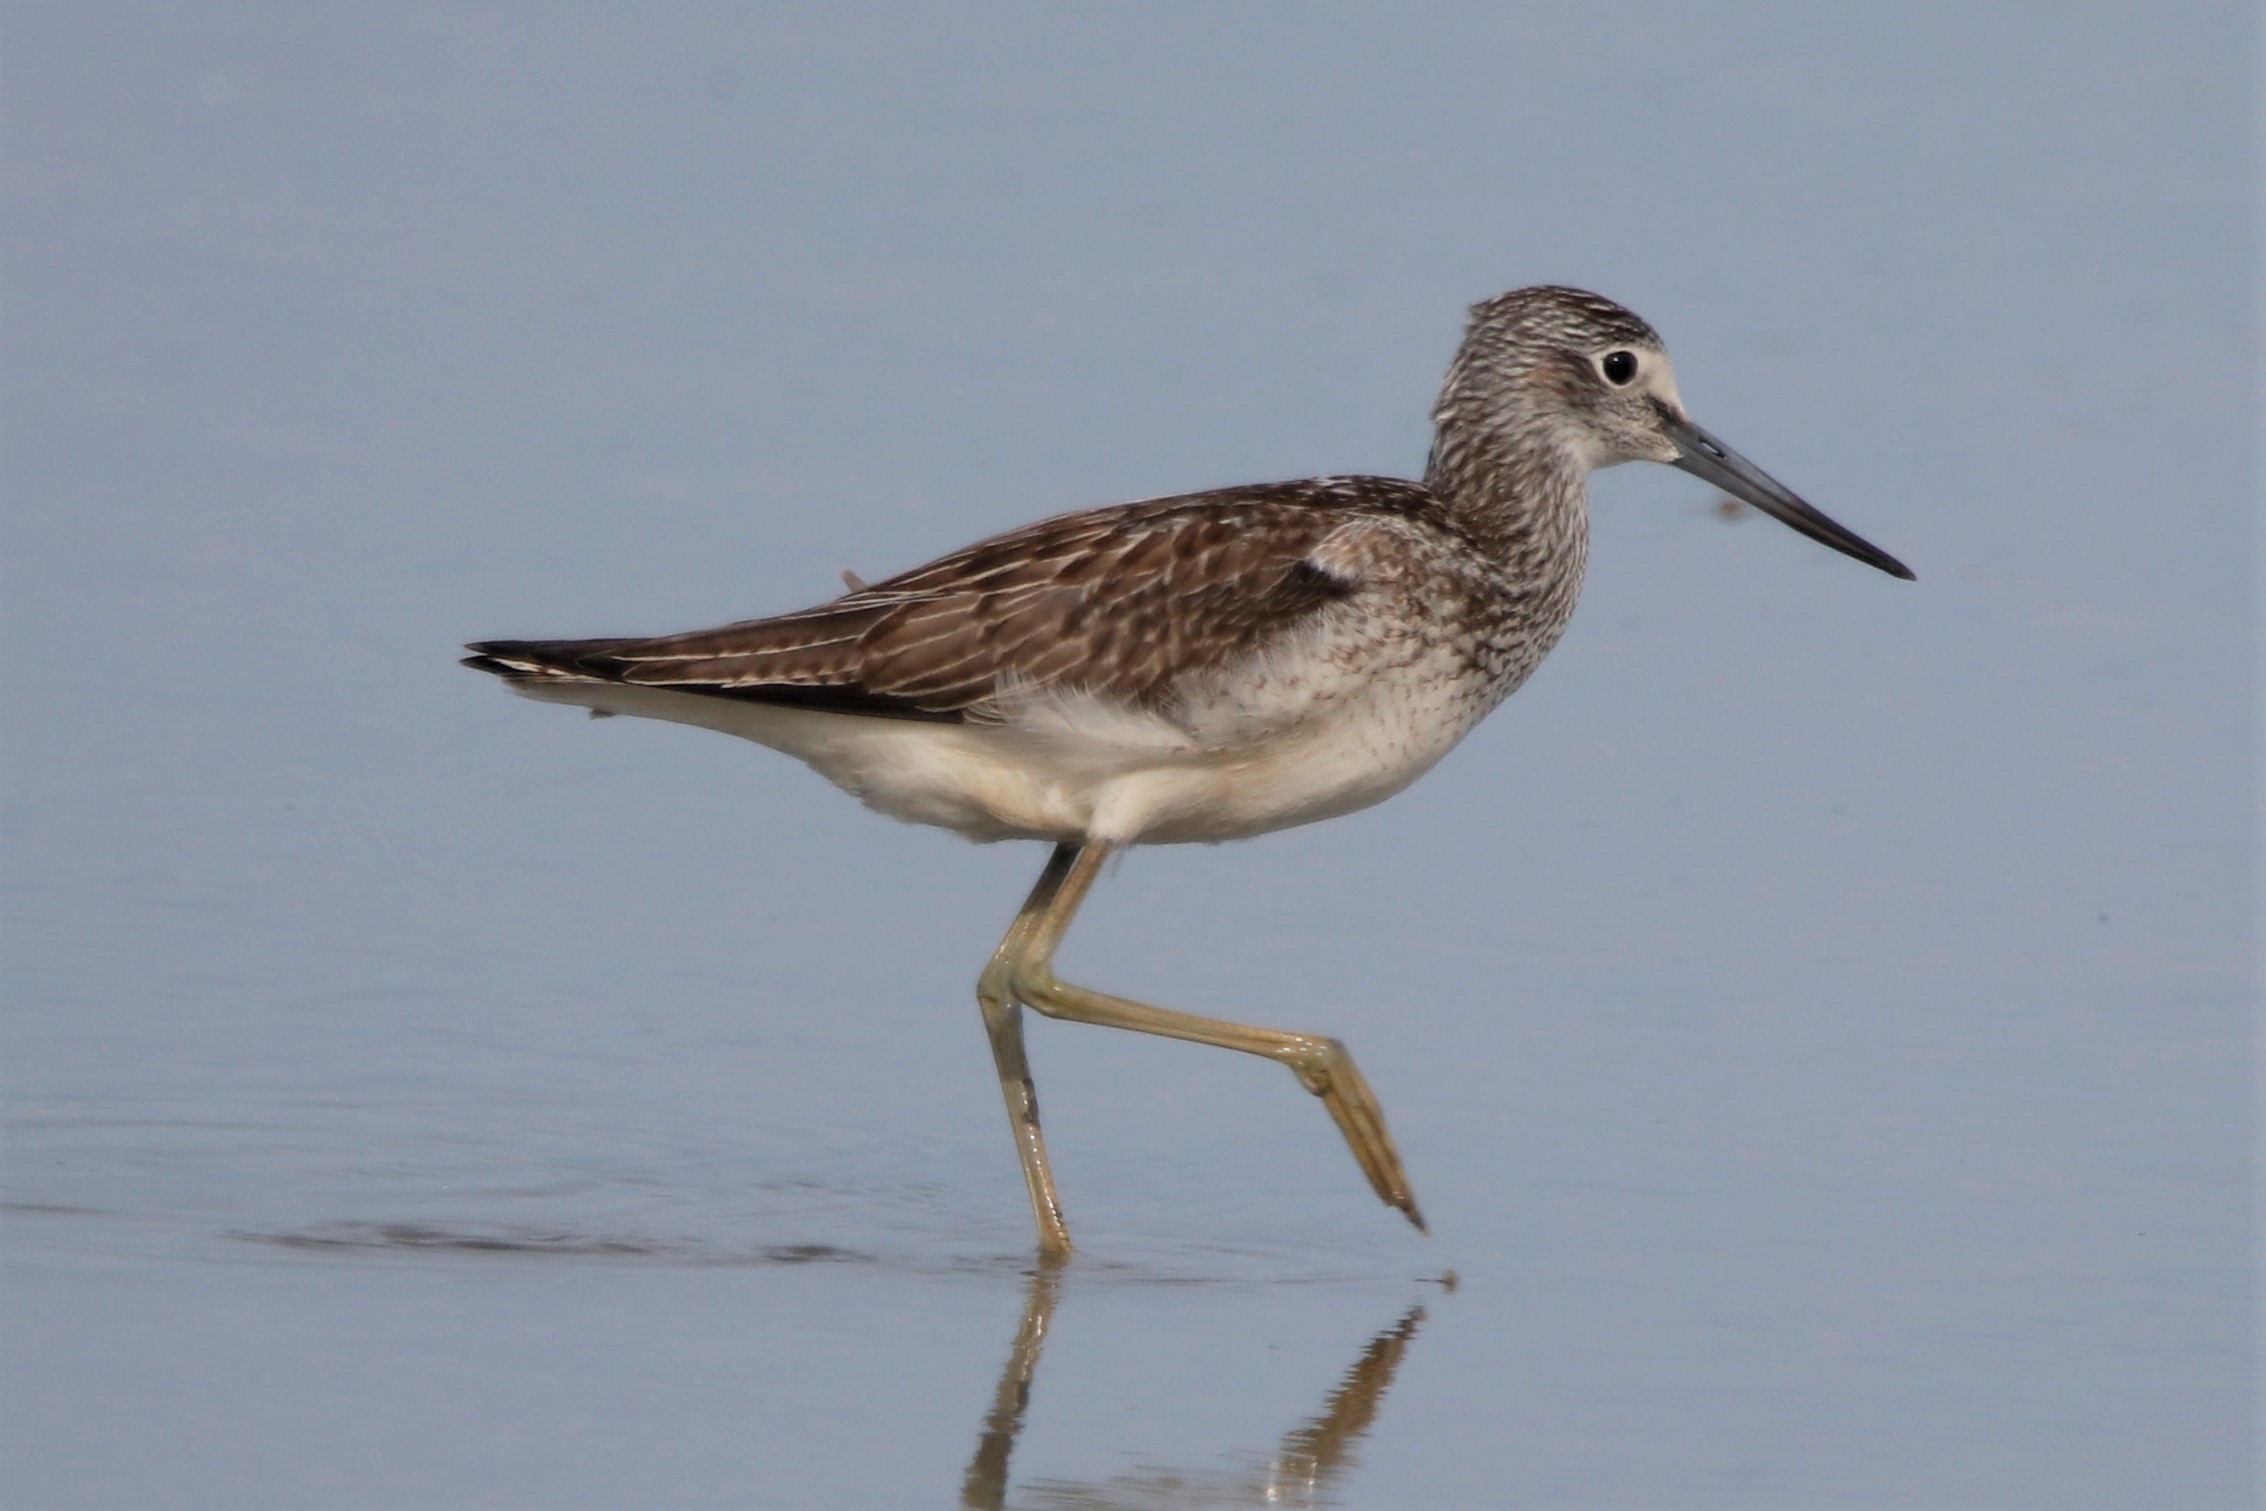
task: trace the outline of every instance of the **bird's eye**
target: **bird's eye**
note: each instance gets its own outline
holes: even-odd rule
[[[1608,381],[1616,386],[1625,386],[1635,377],[1639,366],[1638,360],[1634,353],[1626,350],[1615,350],[1605,355],[1601,360],[1601,370]]]

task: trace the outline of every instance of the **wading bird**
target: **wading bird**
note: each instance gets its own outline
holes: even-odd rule
[[[982,840],[1047,840],[1052,856],[976,985],[1045,1257],[1072,1249],[1044,1147],[1019,1010],[1234,1049],[1279,1061],[1324,1103],[1378,1196],[1424,1226],[1378,1102],[1340,1041],[1173,1012],[1061,981],[1052,957],[1107,856],[1130,845],[1240,839],[1361,810],[1408,787],[1526,679],[1566,629],[1585,573],[1589,471],[1640,459],[1679,467],[1842,553],[1905,580],[1907,567],[1819,512],[1687,418],[1661,338],[1617,303],[1576,289],[1536,286],[1477,304],[1434,409],[1435,438],[1423,482],[1346,475],[1223,489],[1065,514],[1005,533],[803,611],[663,637],[480,642],[466,662],[535,699],[713,728],[789,753],[882,813]]]

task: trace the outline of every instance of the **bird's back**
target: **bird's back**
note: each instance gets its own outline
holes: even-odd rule
[[[787,614],[661,637],[478,642],[466,664],[521,682],[611,682],[711,696],[875,715],[954,721],[995,719],[1003,699],[1047,689],[1075,690],[1149,712],[1169,706],[1186,679],[1278,647],[1324,611],[1361,593],[1382,551],[1410,552],[1453,527],[1423,485],[1388,478],[1344,477],[1250,486],[1155,499],[1056,516],[992,537],[833,600]]]

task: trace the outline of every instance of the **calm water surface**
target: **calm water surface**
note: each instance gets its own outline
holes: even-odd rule
[[[1585,9],[659,13],[633,21],[540,8],[10,7],[5,82],[7,634],[0,1498],[20,1508],[923,1506],[2235,1507],[2255,1503],[2255,88],[2250,10],[1679,7]],[[1422,466],[1426,408],[1468,300],[1543,279],[1595,285],[1662,327],[1697,418],[1921,574],[1896,584],[1658,472],[1600,478],[1591,586],[1568,639],[1530,686],[1419,787],[1375,812],[1238,847],[1137,853],[1099,888],[1062,956],[1072,978],[1170,1005],[1347,1038],[1388,1109],[1435,1237],[1377,1205],[1313,1100],[1259,1061],[1047,1022],[1030,1039],[1079,1260],[1040,1275],[971,985],[1043,856],[884,824],[782,760],[710,735],[521,704],[451,661],[464,638],[669,629],[791,607],[1047,511],[1247,479]]]

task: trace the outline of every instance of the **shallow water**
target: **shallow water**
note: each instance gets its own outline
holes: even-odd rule
[[[5,50],[7,693],[0,1498],[27,1507],[967,1506],[2232,1507],[2254,1502],[2256,1070],[2254,164],[2249,12],[1861,12],[1629,6],[1410,26],[1403,6],[1266,13],[667,13],[633,24],[533,10],[15,9]],[[1372,1199],[1321,1110],[1273,1065],[1041,1021],[1029,1039],[1078,1259],[1041,1274],[971,985],[1043,857],[884,824],[781,760],[711,735],[518,703],[450,659],[468,637],[673,628],[791,606],[1049,510],[1248,478],[1420,466],[1426,404],[1467,299],[1569,277],[1625,299],[1666,330],[1695,417],[1920,573],[1892,583],[1656,470],[1600,477],[1592,579],[1570,635],[1533,682],[1417,788],[1374,812],[1236,847],[1138,852],[1099,886],[1062,955],[1068,977],[1178,1007],[1345,1037],[1383,1100],[1434,1234],[1421,1237]]]

